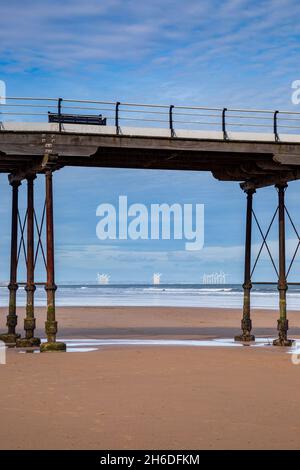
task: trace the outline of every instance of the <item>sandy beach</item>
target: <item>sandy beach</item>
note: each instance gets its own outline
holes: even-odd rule
[[[0,445],[1,449],[274,449],[296,449],[300,447],[299,427],[300,407],[298,392],[300,385],[300,367],[292,364],[291,357],[285,350],[273,347],[257,348],[142,346],[104,346],[90,352],[36,354],[22,354],[14,349],[7,351],[7,365],[0,365],[0,390],[1,404]],[[73,308],[57,308],[60,338],[88,338],[185,339],[230,338],[239,331],[241,312],[237,310],[188,308]],[[254,332],[258,336],[273,338],[276,334],[277,311],[253,311]],[[299,312],[291,312],[289,316],[291,337],[300,337]],[[43,336],[44,308],[37,308],[37,334]],[[1,329],[4,329],[6,310],[1,308]],[[24,310],[19,309],[19,325],[22,325]]]

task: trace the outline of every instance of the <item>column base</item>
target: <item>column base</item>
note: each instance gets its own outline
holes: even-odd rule
[[[293,345],[294,341],[286,338],[277,338],[277,339],[273,341],[273,345],[276,346],[291,347]]]
[[[2,341],[6,344],[15,346],[16,344],[17,339],[19,339],[21,335],[19,334],[15,334],[3,333],[5,334],[0,334],[0,341]]]
[[[66,350],[66,344],[62,342],[45,342],[47,343],[42,343],[40,346],[40,352],[65,352]]]
[[[255,341],[255,336],[249,333],[247,334],[243,333],[240,335],[238,335],[234,337],[234,341],[239,342],[248,342]]]
[[[21,339],[17,339],[16,343],[16,347],[22,348],[26,348],[39,347],[41,343],[41,340],[38,338],[32,338],[28,339],[24,338],[19,338]]]

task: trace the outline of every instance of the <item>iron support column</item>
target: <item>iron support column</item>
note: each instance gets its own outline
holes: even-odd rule
[[[25,288],[27,296],[26,305],[26,315],[24,322],[25,338],[18,339],[16,343],[17,347],[34,347],[40,345],[40,339],[33,336],[36,326],[36,322],[34,314],[34,293],[36,289],[34,281],[34,180],[37,176],[32,175],[27,178],[27,257],[26,261],[27,275],[27,280]]]
[[[247,201],[246,224],[245,254],[244,275],[244,281],[243,288],[244,292],[243,305],[243,317],[241,323],[242,334],[235,337],[235,341],[243,341],[247,342],[255,340],[255,336],[251,334],[252,326],[252,322],[250,316],[251,309],[250,302],[250,295],[252,286],[251,279],[251,247],[252,225],[252,216],[253,194],[255,193],[255,189],[250,189],[246,191],[247,195]]]
[[[56,341],[57,327],[57,323],[55,315],[55,292],[57,288],[55,284],[54,261],[54,234],[53,211],[53,199],[52,176],[52,171],[48,170],[45,175],[46,193],[46,224],[47,254],[47,282],[45,287],[47,294],[47,320],[45,324],[45,329],[47,337],[47,343],[42,343],[40,348],[41,352],[56,351],[65,351],[66,347],[65,343],[59,342]]]
[[[9,310],[7,318],[7,324],[8,330],[7,334],[0,334],[0,340],[12,346],[16,344],[16,340],[21,336],[16,333],[17,320],[16,309],[16,295],[18,287],[17,280],[17,268],[18,260],[17,262],[18,252],[18,191],[21,183],[18,181],[14,181],[10,183],[12,187],[12,208],[11,231],[11,243],[10,266],[10,282],[8,286],[9,292]]]
[[[279,224],[279,276],[278,280],[279,302],[279,306],[280,314],[277,327],[278,331],[278,339],[273,341],[273,345],[278,346],[291,346],[294,341],[287,339],[288,324],[286,308],[286,293],[288,288],[287,284],[286,275],[285,240],[285,191],[287,187],[287,184],[282,184],[280,185],[276,185],[278,192],[278,212],[279,216],[278,220]]]

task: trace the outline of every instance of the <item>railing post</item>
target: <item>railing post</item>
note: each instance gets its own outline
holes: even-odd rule
[[[277,117],[279,113],[279,112],[277,109],[274,113],[273,122],[273,127],[275,139],[275,142],[279,142],[278,127]]]
[[[46,189],[46,227],[47,249],[47,282],[45,288],[47,295],[47,320],[45,324],[45,328],[47,337],[47,342],[41,344],[40,349],[41,352],[59,351],[65,351],[66,347],[65,343],[59,342],[56,341],[57,325],[55,307],[55,294],[57,287],[55,283],[54,260],[54,232],[53,209],[53,198],[52,175],[52,170],[47,170],[45,175]]]
[[[279,302],[280,315],[278,321],[278,339],[273,341],[273,345],[278,346],[291,346],[294,342],[287,338],[288,324],[286,306],[286,294],[288,287],[286,277],[286,260],[285,237],[285,191],[287,187],[287,184],[279,184],[275,186],[278,191],[278,209],[279,239],[279,276],[278,280]]]
[[[62,130],[61,113],[61,108],[63,99],[61,98],[59,98],[58,101],[58,112],[59,128],[59,132],[63,131]]]
[[[255,336],[251,334],[252,326],[252,322],[250,317],[251,311],[250,299],[250,295],[252,287],[251,278],[251,249],[252,227],[252,216],[253,194],[256,192],[255,189],[250,189],[245,191],[247,195],[246,229],[245,250],[244,278],[243,291],[244,289],[243,308],[243,317],[241,323],[242,334],[235,337],[235,341],[243,341],[247,342],[255,340]]]
[[[20,184],[20,181],[13,180],[9,183],[12,187],[12,201],[11,224],[11,243],[10,266],[10,282],[8,286],[9,292],[9,308],[7,320],[8,333],[0,335],[0,340],[11,345],[15,345],[18,338],[20,338],[20,334],[16,334],[17,319],[16,308],[16,295],[18,287],[17,280],[17,263],[18,241],[18,193]]]
[[[226,129],[226,117],[225,117],[227,110],[227,108],[223,108],[222,113],[222,125],[223,139],[226,140],[228,139],[228,137]]]
[[[119,125],[119,107],[121,103],[120,102],[116,102],[115,111],[115,121],[116,133],[118,136],[120,132]]]
[[[173,125],[173,111],[174,105],[170,105],[169,110],[169,130],[170,128],[171,137],[174,137],[175,135],[175,133]]]

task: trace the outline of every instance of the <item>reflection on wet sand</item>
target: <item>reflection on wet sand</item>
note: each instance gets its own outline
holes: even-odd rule
[[[121,346],[126,346],[153,347],[157,346],[162,347],[215,347],[237,348],[246,347],[272,347],[273,338],[256,338],[255,342],[247,343],[237,342],[230,338],[206,339],[202,340],[154,339],[95,339],[88,338],[84,339],[60,339],[67,344],[67,352],[91,352],[96,351],[104,347]],[[286,352],[296,354],[300,354],[300,340],[296,340],[291,348],[285,348]],[[37,353],[40,351],[36,349],[24,349],[19,351],[22,353]]]

